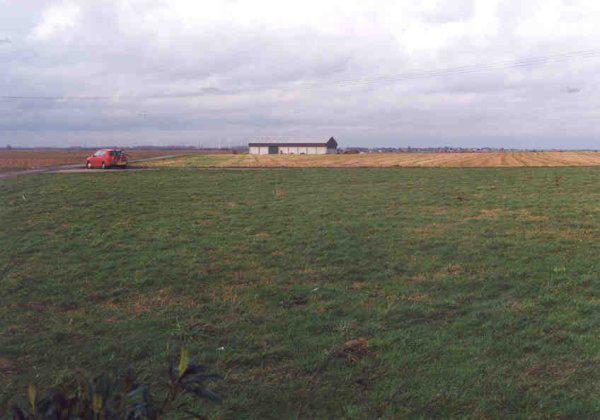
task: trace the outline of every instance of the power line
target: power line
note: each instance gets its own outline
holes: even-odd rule
[[[330,87],[356,86],[383,83],[391,83],[422,79],[472,74],[474,73],[498,70],[521,69],[563,62],[578,58],[591,58],[600,57],[600,48],[590,50],[582,50],[565,53],[542,56],[529,57],[516,60],[506,60],[483,64],[466,65],[439,69],[411,72],[393,75],[385,75],[367,78],[342,80],[327,82],[304,82],[297,86],[268,87],[262,90],[269,90],[292,91],[320,89]],[[7,100],[66,100],[89,101],[129,99],[170,99],[202,97],[217,94],[226,94],[243,93],[243,91],[222,91],[212,88],[205,88],[198,92],[163,94],[141,95],[84,96],[32,96],[2,95],[0,99]]]
[[[533,57],[517,60],[508,60],[495,62],[487,64],[468,65],[442,69],[416,72],[412,72],[396,75],[382,76],[364,79],[337,81],[330,84],[341,85],[350,85],[367,84],[383,82],[395,82],[445,76],[462,75],[484,71],[533,67],[538,65],[542,65],[567,61],[573,58],[591,58],[600,56],[600,50],[585,50],[573,52],[545,56]]]

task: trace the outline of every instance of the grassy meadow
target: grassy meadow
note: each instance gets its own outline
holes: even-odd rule
[[[600,168],[454,169],[450,168],[190,170],[172,169],[109,173],[49,174],[0,181],[0,407],[33,381],[48,387],[66,381],[77,367],[92,373],[131,365],[150,382],[161,376],[167,343],[182,343],[225,378],[213,387],[224,400],[221,405],[197,404],[210,416],[229,418],[459,416],[484,417],[595,417],[600,411]]]

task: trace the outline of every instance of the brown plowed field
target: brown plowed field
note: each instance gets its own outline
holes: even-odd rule
[[[245,167],[249,168],[270,167],[553,167],[576,166],[600,166],[600,152],[490,152],[488,153],[388,153],[333,155],[251,155],[247,154],[233,155],[196,155],[145,163],[149,166],[168,167]]]
[[[0,171],[11,171],[44,168],[79,163],[84,164],[85,157],[90,155],[97,149],[81,150],[67,150],[45,149],[23,150],[0,150]],[[142,150],[144,149],[128,150],[124,150],[131,161],[132,160],[169,155],[183,154],[187,152],[180,150]]]

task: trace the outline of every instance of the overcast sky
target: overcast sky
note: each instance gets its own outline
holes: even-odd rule
[[[133,145],[149,144],[238,145],[254,138],[314,139],[334,136],[344,146],[458,146],[600,148],[600,0],[432,0],[362,1],[342,0],[156,1],[144,0],[62,1],[0,0],[0,146]]]

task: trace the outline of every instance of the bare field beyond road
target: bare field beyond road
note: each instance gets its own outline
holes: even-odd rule
[[[42,149],[20,150],[6,150],[0,150],[0,172],[6,172],[38,169],[79,163],[83,166],[86,157],[98,149]],[[130,150],[124,149],[130,160],[142,159],[173,155],[181,155],[187,153],[191,151],[178,149],[172,150],[140,149]]]
[[[131,160],[136,160],[171,155],[180,155],[170,159],[145,162],[143,166],[162,167],[211,167],[224,168],[228,167],[245,168],[308,167],[483,167],[553,167],[576,166],[600,166],[600,152],[524,152],[454,153],[387,153],[332,155],[260,155],[238,154],[205,154],[205,152],[185,150],[125,150]],[[37,150],[0,150],[0,172],[20,171],[53,167],[64,165],[82,163],[93,150],[73,150],[39,149]]]
[[[339,168],[350,167],[559,167],[582,166],[600,166],[600,152],[490,152],[488,153],[383,153],[361,154],[319,155],[251,155],[247,154],[197,155],[180,157],[154,162],[148,162],[143,165],[157,167],[213,167],[224,168],[228,167],[247,168],[306,167],[335,167]]]

